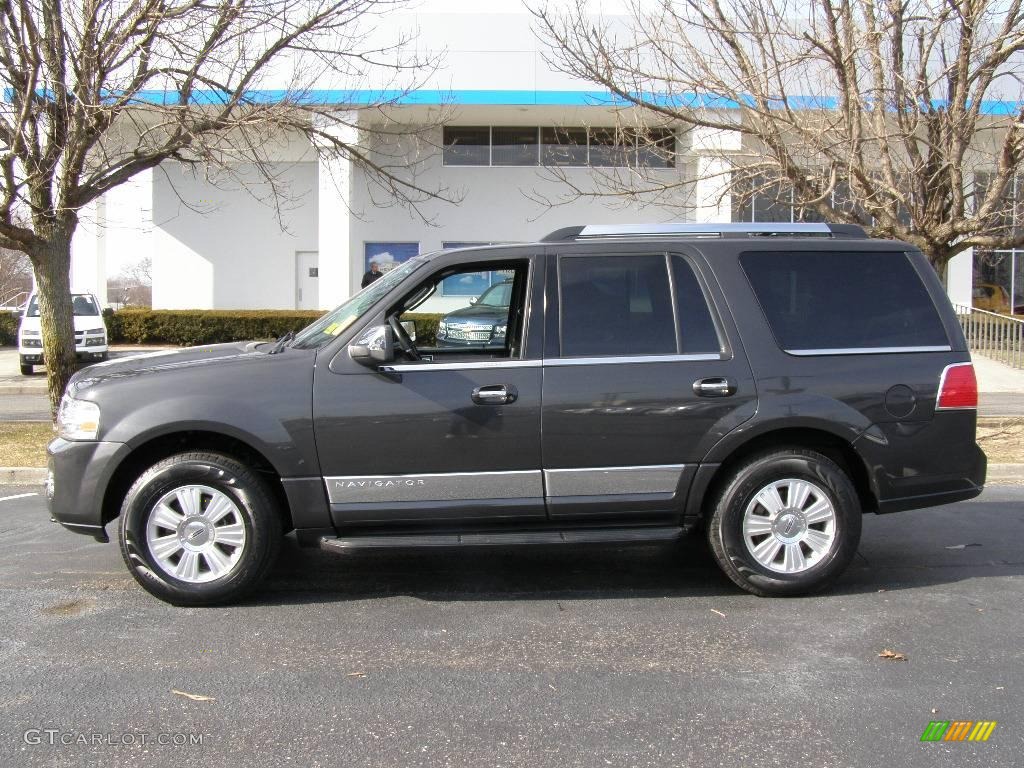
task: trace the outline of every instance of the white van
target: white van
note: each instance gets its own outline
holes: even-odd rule
[[[106,360],[108,353],[108,339],[100,303],[94,295],[86,293],[74,293],[72,297],[76,353],[79,360]],[[35,365],[43,363],[43,359],[39,304],[37,293],[32,293],[24,311],[20,325],[18,338],[21,374],[32,375]]]

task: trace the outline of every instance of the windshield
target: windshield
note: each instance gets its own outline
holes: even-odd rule
[[[72,297],[72,307],[74,316],[95,316],[100,315],[100,310],[94,298],[88,294],[74,294]],[[26,317],[39,317],[40,313],[38,297],[34,294],[30,300],[26,313]]]
[[[510,295],[512,286],[511,282],[505,282],[493,286],[483,293],[480,297],[477,303],[478,305],[498,307],[508,307],[510,303]]]
[[[305,349],[317,348],[341,333],[354,323],[406,277],[425,263],[423,257],[415,257],[386,272],[383,277],[375,281],[335,309],[317,320],[298,333],[290,346]]]

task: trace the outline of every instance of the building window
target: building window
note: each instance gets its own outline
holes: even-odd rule
[[[462,166],[486,166],[490,164],[490,127],[479,127],[446,126],[443,130],[443,161],[445,165]]]
[[[612,127],[577,128],[522,126],[501,126],[487,127],[445,126],[443,133],[443,164],[450,166],[569,166],[675,168],[676,138],[673,130],[666,128],[651,129],[642,131]]]
[[[627,159],[629,155],[629,137],[622,131],[613,127],[611,128],[594,128],[589,130],[589,143],[590,147],[589,164],[596,167],[623,167],[627,165]]]
[[[546,127],[541,129],[541,161],[543,165],[566,166],[585,166],[587,162],[588,149],[587,130],[583,128],[564,128]]]
[[[492,127],[492,165],[499,166],[535,166],[539,163],[538,127]]]
[[[972,305],[978,309],[1004,314],[1024,315],[1024,251],[1018,249],[996,250],[975,248],[973,258]],[[992,229],[1018,236],[1024,231],[1024,177],[1016,176],[1008,183],[1003,195],[1004,202],[990,220]],[[980,205],[992,183],[992,173],[978,171],[975,175],[975,205]]]
[[[663,128],[659,129],[652,129],[637,135],[637,165],[641,167],[660,168],[671,168],[675,166],[675,132],[669,129]]]
[[[369,272],[371,263],[377,263],[381,272],[386,272],[419,254],[419,242],[364,242],[364,269]]]

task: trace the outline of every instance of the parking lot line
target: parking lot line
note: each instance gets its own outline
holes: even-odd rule
[[[31,497],[39,495],[37,492],[30,492],[26,493],[3,497],[0,497],[0,502]]]

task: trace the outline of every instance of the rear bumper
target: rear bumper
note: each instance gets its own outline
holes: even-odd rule
[[[976,414],[965,412],[940,414],[929,423],[876,425],[853,444],[870,469],[879,512],[886,513],[935,506],[967,500],[976,497],[983,491],[987,472],[987,457],[974,440]]]
[[[99,441],[67,441],[57,437],[48,446],[48,473],[46,489],[48,508],[52,519],[72,531],[92,536],[106,542],[102,507],[104,495],[114,470],[129,449],[125,444]]]

